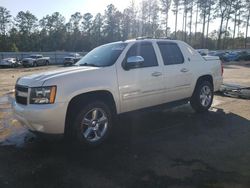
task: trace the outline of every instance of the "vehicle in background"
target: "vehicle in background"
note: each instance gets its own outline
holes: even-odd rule
[[[25,58],[22,60],[22,65],[25,67],[34,67],[44,65],[49,65],[50,58],[48,57],[43,57],[43,55],[38,54],[35,54],[31,55],[29,56],[31,57]]]
[[[16,58],[4,58],[6,59],[2,59],[0,62],[0,67],[13,67],[11,68],[17,67],[21,65],[20,61]]]
[[[211,51],[207,54],[210,56],[216,56],[220,58],[220,60],[224,61],[223,56],[224,58],[225,52],[221,51]]]
[[[250,60],[250,52],[245,51],[241,51],[237,53],[239,53],[239,60],[248,61]]]
[[[64,58],[64,63],[63,61],[64,66],[69,66],[73,65],[81,59],[82,57],[80,54],[76,53],[73,53],[69,54],[69,56],[65,57]]]
[[[196,49],[196,50],[200,55],[204,56],[208,55],[209,51],[208,49]]]
[[[235,61],[239,61],[239,57],[240,57],[238,52],[232,52],[234,51],[230,52],[226,52],[223,56],[223,60],[226,62]]]

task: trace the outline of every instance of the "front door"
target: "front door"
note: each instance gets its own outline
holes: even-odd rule
[[[165,87],[163,83],[163,78],[164,74],[162,66],[158,64],[158,62],[155,51],[154,47],[151,42],[138,42],[131,46],[126,55],[123,64],[130,57],[135,56],[139,56],[143,57],[144,61],[140,66],[127,70],[123,68],[117,68],[117,72],[118,78],[121,106],[121,111],[124,112],[135,110],[143,108],[160,104],[164,102],[164,91]]]

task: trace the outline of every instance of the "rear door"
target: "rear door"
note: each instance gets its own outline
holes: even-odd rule
[[[193,75],[190,65],[190,58],[188,57],[185,58],[178,44],[174,42],[168,41],[159,41],[161,42],[157,42],[160,52],[161,52],[162,60],[164,64],[164,69],[165,75],[164,82],[166,89],[165,98],[166,96],[166,102],[171,101],[178,100],[186,98],[191,96],[192,91],[191,86]]]
[[[144,62],[142,66],[134,68],[129,70],[125,70],[122,65],[118,65],[117,72],[118,77],[119,89],[121,105],[121,111],[124,112],[143,108],[160,104],[164,102],[164,92],[165,86],[163,83],[163,76],[164,74],[163,69],[163,65],[159,64],[155,51],[156,45],[149,42],[138,42],[132,45],[126,54],[125,59],[124,57],[123,64],[127,59],[129,57],[136,56],[140,56],[144,58]]]

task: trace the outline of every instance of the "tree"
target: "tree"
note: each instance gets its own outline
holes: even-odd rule
[[[211,14],[214,8],[213,7],[214,3],[215,5],[215,1],[213,0],[209,0],[208,4],[207,13],[207,24],[206,39],[206,45],[207,45],[209,37],[209,29],[210,23],[214,18],[214,16],[211,16]]]
[[[82,22],[84,34],[85,33],[88,35],[90,35],[90,33],[92,26],[92,21],[93,15],[91,13],[87,13],[83,15],[83,20]]]
[[[218,35],[217,48],[220,49],[221,49],[221,40],[223,32],[223,24],[225,20],[227,13],[227,12],[230,8],[230,2],[227,1],[229,0],[218,0],[218,3],[216,9],[217,15],[220,19],[220,23]]]
[[[206,24],[207,10],[208,4],[207,0],[199,0],[200,8],[201,12],[202,26],[202,34],[201,47],[204,48],[205,44],[205,28]]]
[[[196,10],[195,23],[195,38],[194,38],[196,42],[197,36],[197,32],[198,20],[199,8],[199,4],[198,0],[196,0]]]
[[[131,18],[131,10],[128,8],[126,8],[123,12],[122,19],[122,23],[121,27],[122,33],[122,39],[124,40],[128,39],[131,34],[131,20],[134,18]]]
[[[245,4],[246,8],[248,11],[245,12],[247,13],[243,16],[246,18],[246,26],[245,35],[245,39],[244,44],[245,48],[247,48],[247,44],[248,34],[249,25],[250,17],[250,0],[246,0]]]
[[[3,7],[0,7],[0,33],[3,35],[7,34],[6,33],[7,28],[11,21],[11,18],[10,11]]]
[[[102,36],[103,22],[103,18],[101,14],[99,12],[95,17],[93,21],[92,28],[92,38],[93,42],[92,47],[95,47],[101,44],[102,44]]]
[[[70,31],[73,32],[79,32],[80,30],[80,26],[82,18],[82,16],[80,12],[75,12],[77,13],[72,14],[68,24],[69,28]]]
[[[18,52],[19,51],[15,43],[12,43],[10,49],[10,51],[14,52]]]
[[[157,3],[157,0],[143,0],[141,4],[140,11],[140,18],[141,30],[140,34],[143,36],[147,36],[154,37],[156,34],[157,29],[158,31],[159,25],[159,7]]]
[[[161,7],[161,11],[164,15],[165,13],[165,25],[166,23],[165,30],[165,34],[167,38],[168,36],[168,22],[169,12],[172,0],[160,0],[162,6]]]
[[[224,34],[225,32],[224,37],[223,44],[223,48],[225,48],[226,44],[226,40],[229,35],[229,32],[228,27],[229,21],[231,18],[232,12],[233,14],[232,8],[232,4],[234,0],[228,0],[228,5],[229,7],[227,11],[226,12],[226,22],[225,29]]]
[[[122,31],[122,39],[125,40],[130,38],[134,38],[138,37],[139,33],[139,29],[137,16],[137,12],[135,6],[134,0],[132,0],[128,8],[124,9],[122,17],[121,29]]]
[[[178,20],[178,16],[179,8],[180,0],[173,0],[173,10],[172,10],[175,16],[175,40],[177,37],[177,30]]]
[[[240,9],[242,8],[242,4],[240,0],[236,0],[232,5],[234,16],[233,22],[234,22],[233,36],[233,40],[235,38],[236,30],[237,23],[238,25],[240,22]]]
[[[39,27],[36,17],[28,11],[24,12],[20,11],[12,23],[12,18],[8,10],[4,7],[0,7],[0,51],[10,50],[31,51],[53,51],[57,50],[78,51],[88,51],[101,44],[121,40],[125,40],[142,36],[157,37],[161,37],[165,36],[184,40],[196,48],[208,48],[214,49],[217,44],[217,48],[221,49],[238,47],[242,48],[243,44],[247,47],[250,16],[250,0],[152,0],[142,0],[137,8],[135,0],[131,0],[131,3],[121,12],[117,10],[115,6],[111,4],[107,6],[104,14],[97,13],[95,16],[89,13],[83,14],[79,12],[72,14],[68,22],[65,24],[65,18],[58,12],[43,17],[39,22]],[[220,20],[219,30],[209,33],[211,28],[210,23],[215,19]],[[174,14],[174,22],[175,24],[173,28],[169,28],[169,12],[171,9]],[[182,31],[177,31],[178,27],[180,10],[182,14]]]
[[[16,25],[18,29],[21,34],[25,34],[30,35],[31,33],[32,32],[36,30],[34,29],[36,29],[38,25],[37,24],[38,19],[33,14],[28,11],[25,12],[21,11],[17,14],[17,15],[15,19],[16,24],[14,25]]]
[[[64,50],[65,46],[64,45],[66,42],[66,30],[65,19],[59,12],[55,12],[51,15],[48,15],[42,18],[39,22],[41,28],[43,33],[40,34],[42,34],[41,45],[42,45],[41,49],[58,50]]]
[[[192,32],[192,28],[193,14],[193,10],[194,0],[190,0],[189,6],[190,4],[189,12],[190,10],[190,15],[189,30],[189,42],[191,45]]]
[[[109,4],[111,5],[108,5],[106,11],[105,9],[104,22],[104,34],[107,42],[108,41],[116,41],[120,39],[121,39],[121,37],[120,33],[116,33],[121,29],[117,28],[120,26],[120,14],[117,10],[115,6],[113,4]]]

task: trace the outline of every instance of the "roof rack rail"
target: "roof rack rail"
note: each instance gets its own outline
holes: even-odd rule
[[[143,36],[141,37],[137,37],[136,40],[140,40],[149,39],[153,39],[154,37],[147,36]]]
[[[173,40],[173,38],[169,37],[159,37],[161,38],[157,38],[160,39]]]
[[[141,37],[137,37],[136,40],[140,40],[149,39],[160,39],[173,40],[171,37],[152,37],[148,36],[145,36]]]

